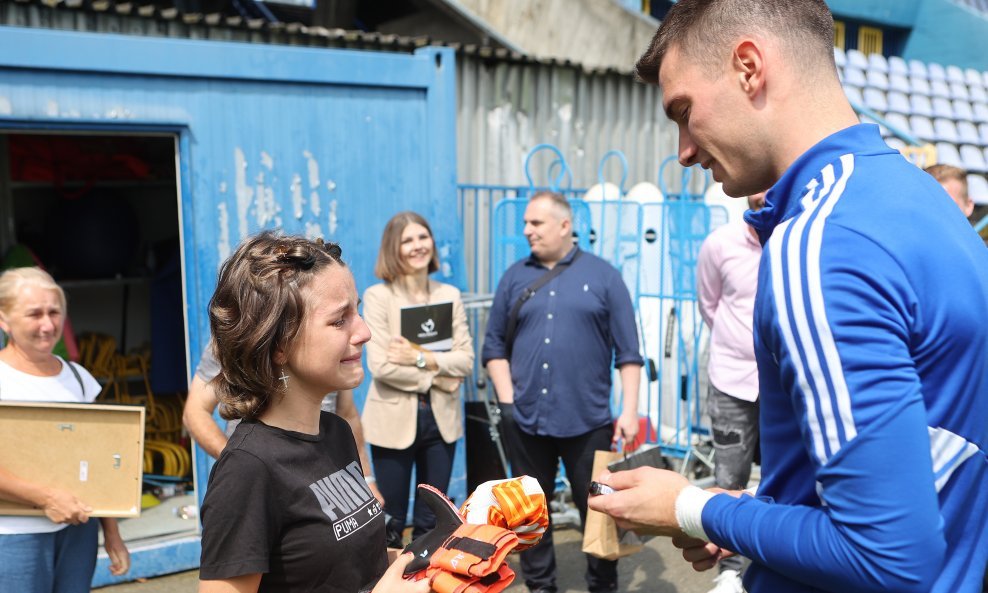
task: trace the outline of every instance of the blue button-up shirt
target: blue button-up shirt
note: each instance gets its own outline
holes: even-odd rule
[[[556,265],[571,265],[542,288],[521,307],[509,363],[514,391],[514,414],[517,424],[528,433],[556,437],[579,436],[610,423],[611,365],[642,364],[633,305],[628,291],[619,272],[603,259],[586,252],[574,261],[575,248]],[[523,291],[548,270],[533,256],[515,263],[500,280],[489,317],[482,355],[483,364],[493,359],[506,359],[505,334],[509,312]]]

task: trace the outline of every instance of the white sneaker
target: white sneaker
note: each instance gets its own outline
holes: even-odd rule
[[[734,570],[725,570],[718,575],[714,580],[715,586],[707,593],[744,593],[742,582],[739,572]]]

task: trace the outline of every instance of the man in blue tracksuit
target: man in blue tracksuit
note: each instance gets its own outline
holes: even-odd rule
[[[988,548],[988,251],[937,183],[884,143],[876,126],[859,124],[841,89],[832,57],[832,18],[823,0],[680,0],[669,13],[636,69],[643,79],[661,84],[666,113],[680,128],[680,162],[710,167],[729,195],[743,196],[771,186],[764,210],[745,216],[764,244],[755,309],[755,345],[761,397],[762,480],[756,496],[701,491],[670,471],[640,470],[601,477],[619,492],[591,500],[590,506],[642,531],[670,535],[697,569],[710,568],[731,549],[753,560],[744,583],[749,592],[831,591],[980,592]]]

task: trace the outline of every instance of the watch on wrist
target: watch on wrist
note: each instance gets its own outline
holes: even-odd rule
[[[420,351],[417,355],[415,366],[420,369],[424,369],[426,366],[426,359],[424,353]]]

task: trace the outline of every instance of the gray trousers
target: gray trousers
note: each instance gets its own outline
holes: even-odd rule
[[[708,393],[708,412],[711,418],[714,450],[715,482],[718,487],[730,490],[738,490],[747,487],[751,472],[752,465],[759,442],[759,401],[751,402],[733,397],[719,390],[711,384]],[[741,556],[733,556],[720,561],[720,571],[731,570],[741,571],[743,560]]]

